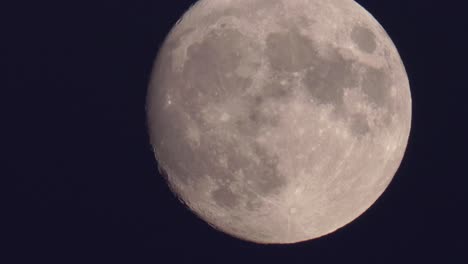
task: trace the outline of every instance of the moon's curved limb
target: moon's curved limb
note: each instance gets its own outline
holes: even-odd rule
[[[396,49],[389,37],[373,17],[352,0],[314,0],[202,0],[190,9],[171,31],[158,55],[148,95],[148,120],[155,154],[175,193],[198,215],[216,228],[242,239],[262,243],[291,243],[323,236],[350,222],[371,206],[389,184],[402,159],[409,135],[411,119],[411,98],[406,72]]]

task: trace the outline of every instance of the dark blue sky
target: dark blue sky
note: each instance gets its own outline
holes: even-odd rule
[[[468,246],[466,232],[468,160],[467,58],[466,54],[468,25],[463,1],[401,0],[357,1],[375,16],[387,31],[398,48],[409,75],[413,100],[413,126],[406,156],[389,189],[370,210],[347,227],[321,239],[290,246],[261,246],[238,240],[215,231],[184,208],[170,192],[158,173],[146,131],[144,106],[149,73],[160,44],[174,23],[194,1],[119,0],[109,1],[18,1],[2,6],[0,39],[2,75],[1,82],[1,124],[0,128],[4,186],[7,190],[0,216],[8,222],[2,226],[0,238],[7,246],[1,248],[8,254],[0,254],[0,258],[14,257],[17,263],[47,262],[54,263],[227,263],[467,263],[466,250]]]

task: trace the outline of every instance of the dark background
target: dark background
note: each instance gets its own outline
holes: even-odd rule
[[[17,1],[0,5],[0,36],[2,76],[0,86],[0,142],[3,188],[0,218],[7,221],[1,225],[0,263],[313,263],[468,263],[466,225],[468,182],[467,75],[466,36],[468,32],[466,7],[462,1],[371,0],[359,2],[379,20],[398,47],[410,79],[413,102],[413,123],[410,141],[403,163],[389,188],[371,209],[345,228],[323,238],[294,245],[259,245],[235,239],[214,230],[187,210],[171,193],[159,173],[150,147],[145,121],[145,96],[151,68],[159,46],[174,23],[194,1],[183,0],[43,1]]]

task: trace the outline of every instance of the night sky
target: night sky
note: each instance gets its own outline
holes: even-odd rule
[[[346,263],[468,263],[467,219],[468,209],[468,90],[467,41],[468,28],[466,8],[461,1],[373,0],[357,1],[373,14],[386,30],[399,50],[410,80],[413,103],[413,122],[408,148],[400,168],[388,189],[366,213],[343,229],[319,239],[292,245],[260,245],[242,241],[216,231],[185,208],[170,191],[159,173],[150,145],[146,126],[145,99],[151,68],[159,47],[174,23],[194,1],[169,0],[23,1],[19,0],[1,6],[0,55],[1,74],[0,83],[0,136],[1,179],[5,180],[0,217],[7,222],[1,225],[0,263]]]

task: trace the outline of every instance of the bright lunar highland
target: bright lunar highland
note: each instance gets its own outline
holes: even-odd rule
[[[158,54],[153,70],[147,98],[147,112],[151,143],[160,168],[172,190],[191,210],[215,228],[238,238],[258,243],[293,243],[323,236],[351,222],[371,206],[386,189],[401,163],[408,140],[411,125],[411,97],[407,75],[397,49],[383,28],[366,10],[352,0],[201,0],[189,9],[168,34]]]

